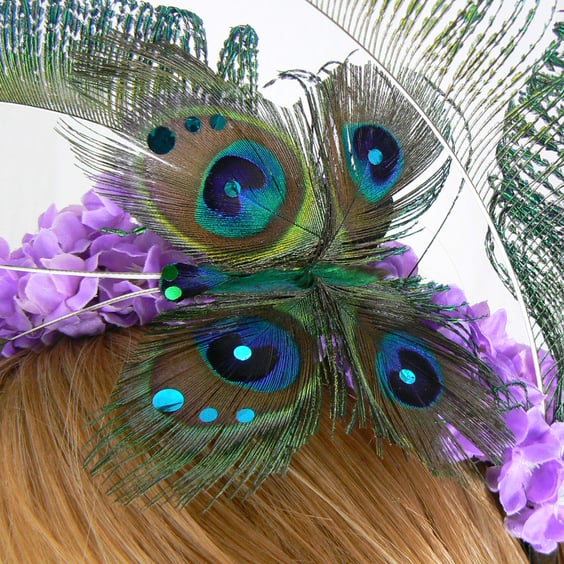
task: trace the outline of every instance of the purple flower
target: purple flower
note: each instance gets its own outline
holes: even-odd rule
[[[392,241],[382,245],[383,252],[385,250],[384,258],[371,264],[372,267],[381,271],[383,279],[394,278],[405,278],[417,275],[417,268],[418,258],[412,248],[398,242]]]
[[[535,407],[526,412],[521,409],[512,410],[506,417],[507,426],[514,433],[516,445],[506,450],[503,464],[499,470],[489,470],[488,478],[491,489],[499,492],[501,504],[508,515],[512,515],[522,510],[526,505],[528,500],[538,503],[546,501],[555,494],[557,483],[557,475],[561,446],[558,437],[554,436],[539,407]]]
[[[539,552],[548,553],[556,549],[557,543],[564,541],[564,423],[556,422],[549,425],[540,407],[534,407],[526,411],[520,409],[514,410],[508,414],[506,421],[509,428],[514,434],[516,444],[505,451],[503,464],[499,467],[489,468],[486,475],[490,489],[499,493],[500,502],[507,514],[506,525],[510,532],[529,543]]]
[[[52,320],[71,314],[69,318],[8,343],[3,350],[3,355],[8,356],[20,349],[54,342],[57,332],[75,337],[102,333],[108,324],[122,326],[149,323],[161,312],[174,306],[157,292],[122,300],[94,311],[80,312],[85,308],[98,303],[158,286],[158,280],[136,280],[134,274],[138,272],[159,273],[166,264],[190,261],[160,237],[148,231],[138,234],[120,235],[109,230],[132,232],[138,225],[131,217],[112,202],[91,191],[83,197],[83,206],[70,206],[58,212],[53,205],[39,218],[39,233],[24,235],[22,247],[11,253],[6,242],[0,239],[0,258],[6,264],[60,270],[74,270],[94,272],[115,271],[132,273],[132,280],[55,275],[42,272],[32,273],[20,273],[0,270],[0,337],[7,339],[12,338]]]

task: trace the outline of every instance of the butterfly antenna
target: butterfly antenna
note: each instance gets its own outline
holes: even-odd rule
[[[159,288],[149,288],[115,297],[92,305],[49,321],[34,327],[31,329],[11,338],[5,339],[6,342],[12,342],[55,324],[62,322],[66,320],[84,313],[92,312],[102,308],[125,300],[159,292]]]
[[[48,274],[52,275],[77,276],[86,278],[115,279],[155,280],[160,279],[162,273],[121,272],[97,272],[73,270],[67,270],[49,269],[34,267],[28,267],[13,265],[0,265],[0,270]]]

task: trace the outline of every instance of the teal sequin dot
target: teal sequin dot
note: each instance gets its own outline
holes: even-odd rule
[[[216,420],[218,416],[218,412],[215,408],[211,407],[207,407],[200,412],[199,417],[200,420],[205,423],[210,423]]]
[[[255,411],[249,408],[244,408],[242,409],[241,409],[237,412],[236,417],[237,421],[241,423],[249,423],[253,421],[255,417]]]
[[[167,265],[163,268],[162,273],[162,279],[171,282],[175,280],[178,277],[179,273],[178,269],[175,265],[171,264],[172,265]]]
[[[154,408],[163,413],[172,413],[181,409],[184,403],[184,396],[179,390],[171,388],[166,388],[155,393],[152,399],[152,404]]]
[[[159,154],[165,154],[171,151],[175,144],[175,133],[168,128],[163,126],[160,126],[155,128],[148,134],[147,143],[152,152]]]
[[[192,133],[197,133],[200,131],[201,127],[201,123],[200,119],[194,116],[190,116],[192,117],[188,117],[185,121],[185,126],[188,131]]]
[[[225,128],[226,124],[227,124],[227,120],[224,116],[220,114],[216,114],[216,115],[211,116],[209,121],[210,125],[214,130],[219,131]]]
[[[235,180],[227,181],[224,187],[224,191],[227,196],[231,198],[235,198],[238,197],[241,191],[241,187],[240,183]]]
[[[414,384],[416,380],[416,376],[414,372],[408,369],[404,369],[406,368],[400,370],[399,375],[400,378],[404,383],[409,384]]]
[[[236,347],[233,351],[233,355],[237,360],[244,361],[248,360],[252,355],[252,349],[247,346],[243,345],[241,345]]]
[[[177,286],[169,286],[169,287],[165,289],[164,294],[165,298],[170,301],[174,301],[179,299],[182,295],[182,289]]]
[[[373,149],[368,152],[368,158],[369,162],[373,165],[378,165],[382,163],[383,159],[383,153],[378,149]]]

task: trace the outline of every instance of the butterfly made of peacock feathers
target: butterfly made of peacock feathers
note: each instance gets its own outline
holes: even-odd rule
[[[498,461],[511,438],[500,417],[508,402],[499,381],[477,357],[469,334],[453,309],[439,306],[435,297],[444,287],[414,277],[389,279],[377,264],[399,251],[386,244],[409,232],[443,187],[451,163],[435,133],[407,99],[375,66],[339,65],[324,78],[305,86],[304,99],[289,110],[278,108],[246,85],[228,80],[226,67],[218,74],[179,47],[110,33],[70,49],[72,65],[59,68],[57,95],[38,91],[24,95],[23,103],[60,110],[111,127],[113,136],[100,135],[83,127],[66,125],[64,130],[80,160],[95,178],[103,177],[103,193],[187,255],[189,260],[164,267],[159,290],[178,306],[149,328],[121,377],[106,413],[108,419],[92,459],[96,470],[128,464],[132,456],[141,462],[116,482],[114,490],[126,501],[148,492],[165,480],[166,493],[184,504],[213,484],[257,486],[272,473],[285,471],[293,454],[316,432],[325,400],[334,420],[347,417],[350,425],[372,428],[380,451],[383,439],[415,452],[432,470],[453,475],[461,451],[451,433],[452,426],[474,443],[490,461]],[[447,138],[450,126],[438,102],[433,116]],[[241,42],[235,54],[248,61],[249,43]],[[11,97],[5,80],[3,99]]]
[[[151,456],[114,489],[127,501],[167,478],[171,494],[184,504],[220,479],[229,484],[258,486],[269,474],[285,470],[293,453],[309,440],[320,424],[323,401],[328,401],[333,418],[349,417],[350,425],[371,426],[379,443],[385,439],[415,451],[434,471],[455,474],[452,462],[460,456],[449,426],[454,424],[492,460],[497,460],[510,440],[499,415],[503,409],[494,376],[477,359],[469,336],[449,311],[435,304],[434,297],[442,288],[414,277],[387,280],[376,264],[399,251],[384,244],[405,232],[432,202],[447,178],[450,160],[442,156],[439,142],[417,113],[373,66],[342,65],[306,93],[310,112],[301,104],[284,111],[259,96],[252,97],[223,80],[201,63],[170,48],[120,41],[108,59],[98,56],[95,70],[86,66],[81,71],[81,88],[88,89],[88,76],[112,76],[112,84],[99,97],[147,85],[147,59],[167,80],[183,81],[184,88],[167,97],[145,98],[115,126],[121,136],[110,141],[68,132],[81,162],[104,177],[103,193],[185,253],[191,260],[164,267],[160,282],[161,293],[178,307],[150,329],[124,372],[109,407],[105,454],[94,468],[119,466],[132,452]],[[460,346],[440,334],[439,328],[458,333],[468,346]],[[199,296],[211,298],[204,306]]]

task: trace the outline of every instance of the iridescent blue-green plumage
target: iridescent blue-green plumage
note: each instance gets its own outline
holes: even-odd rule
[[[112,128],[107,137],[73,124],[63,128],[80,160],[94,177],[104,176],[103,192],[190,257],[190,264],[169,265],[162,273],[160,291],[178,306],[150,327],[127,365],[105,412],[107,418],[89,462],[96,471],[114,469],[112,491],[126,501],[145,494],[186,502],[213,485],[255,488],[272,473],[285,471],[293,454],[317,431],[326,395],[331,415],[374,430],[378,451],[384,439],[415,452],[433,471],[456,475],[460,449],[449,430],[452,425],[495,462],[511,440],[500,415],[511,406],[505,389],[487,366],[480,362],[464,322],[434,299],[444,288],[415,277],[387,280],[375,264],[399,251],[385,245],[416,228],[417,219],[431,207],[442,190],[453,163],[475,184],[485,161],[473,162],[474,130],[495,114],[476,85],[498,64],[483,53],[503,53],[528,29],[511,14],[504,32],[480,33],[490,14],[486,3],[425,5],[417,3],[318,2],[341,25],[366,42],[377,62],[359,66],[344,63],[304,86],[304,98],[289,109],[278,108],[257,92],[257,35],[247,26],[233,28],[222,50],[217,73],[206,65],[205,41],[200,19],[188,12],[117,2],[69,4],[5,1],[0,28],[6,31],[0,79],[0,99],[61,111]],[[520,79],[514,74],[495,85],[510,94]],[[15,16],[32,8],[35,15],[23,29]],[[412,55],[398,57],[400,43]],[[485,107],[473,107],[473,94]],[[461,345],[442,335],[450,331]],[[363,33],[368,21],[373,35]],[[477,52],[464,52],[469,43]]]

